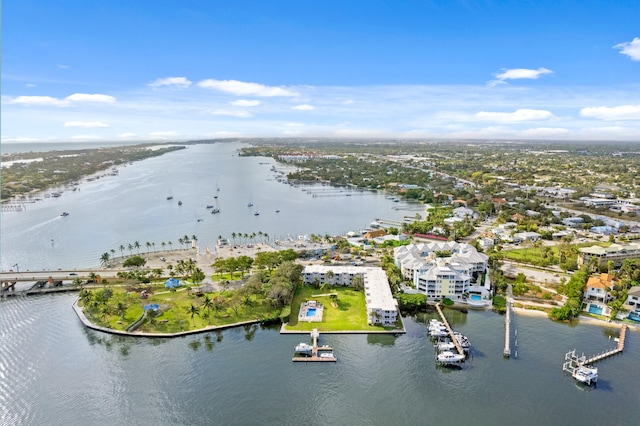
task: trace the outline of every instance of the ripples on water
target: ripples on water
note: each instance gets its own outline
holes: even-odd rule
[[[518,359],[502,359],[504,318],[489,312],[446,312],[453,327],[469,336],[474,354],[459,370],[436,367],[434,359],[435,351],[426,334],[425,317],[405,319],[406,336],[321,335],[321,343],[334,346],[338,363],[291,363],[294,345],[310,338],[306,335],[280,335],[276,329],[263,329],[256,326],[173,339],[136,339],[113,336],[84,329],[72,310],[73,294],[4,299],[0,304],[0,417],[2,425],[203,424],[335,424],[339,425],[406,424],[479,425],[600,424],[633,424],[640,411],[635,375],[640,357],[637,332],[630,333],[624,354],[601,363],[599,388],[586,392],[560,371],[565,352],[573,348],[593,354],[616,344],[607,335],[617,330],[588,325],[573,327],[553,323],[544,318],[516,317],[518,336]]]

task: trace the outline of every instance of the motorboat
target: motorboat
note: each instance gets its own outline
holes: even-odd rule
[[[583,365],[576,369],[573,374],[573,377],[577,380],[583,383],[590,385],[597,382],[598,376],[598,368],[586,365]]]
[[[215,206],[211,205],[207,205],[206,207],[207,209],[211,209]]]
[[[64,217],[69,215],[71,213],[64,211],[66,212],[63,212],[60,216]]]
[[[211,214],[215,214],[220,213],[220,209],[216,208],[214,208],[211,210]]]
[[[178,201],[178,205],[181,206],[182,205],[182,201]]]
[[[313,350],[313,346],[307,343],[299,343],[295,348],[295,352],[299,353],[310,354],[311,354]]]
[[[172,200],[173,198],[173,196],[168,196],[167,195],[166,200]]]
[[[446,329],[442,328],[438,329],[439,328],[432,328],[434,329],[429,329],[429,332],[430,336],[435,338],[448,336],[448,332]]]
[[[451,351],[443,351],[436,356],[436,361],[443,365],[453,365],[458,364],[464,361],[465,357],[464,355],[455,353]]]
[[[455,345],[453,342],[447,341],[449,342],[441,342],[437,344],[437,347],[438,351],[450,351],[454,349],[455,349]]]
[[[258,216],[261,214],[259,212],[255,212],[254,215],[254,216]]]
[[[319,357],[325,359],[336,359],[336,358],[332,352],[330,352],[320,353]]]

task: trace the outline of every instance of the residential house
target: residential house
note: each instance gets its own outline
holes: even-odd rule
[[[603,273],[598,276],[590,276],[583,289],[585,301],[596,301],[605,304],[612,299],[611,292],[614,286],[614,275]]]
[[[640,309],[640,286],[633,286],[628,292],[628,296],[626,301],[625,304],[629,306],[633,309]]]
[[[578,267],[580,267],[584,264],[588,264],[593,259],[595,259],[595,267],[602,267],[607,266],[608,261],[612,261],[614,266],[619,267],[624,259],[635,258],[640,258],[640,244],[636,243],[631,243],[629,244],[612,244],[607,247],[603,247],[595,245],[590,247],[579,248],[577,263]]]

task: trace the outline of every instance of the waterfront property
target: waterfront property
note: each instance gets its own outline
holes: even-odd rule
[[[310,265],[305,267],[302,274],[304,283],[310,285],[315,282],[346,286],[354,286],[358,280],[364,289],[365,295],[366,310],[369,323],[373,325],[393,326],[398,318],[398,305],[391,292],[386,274],[381,268],[349,266],[334,266]]]
[[[471,299],[473,303],[479,305],[488,297],[491,287],[487,273],[488,257],[479,252],[472,246],[467,244],[454,242],[434,242],[430,243],[412,244],[395,248],[394,253],[395,263],[401,270],[403,277],[413,280],[417,292],[425,294],[430,301],[437,300],[445,297],[462,302],[467,301],[467,294],[472,293],[480,296],[480,300]],[[483,274],[485,278],[483,286],[479,283]]]

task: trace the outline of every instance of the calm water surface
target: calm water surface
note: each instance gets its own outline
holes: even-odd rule
[[[292,363],[293,348],[299,341],[308,341],[308,336],[280,335],[277,330],[252,326],[182,338],[162,340],[115,337],[85,329],[72,311],[73,294],[4,299],[0,304],[0,416],[2,425],[135,424],[303,424],[374,425],[398,424],[562,425],[632,425],[640,414],[640,395],[637,386],[640,351],[637,333],[630,333],[624,354],[600,363],[600,379],[596,389],[581,386],[560,371],[565,351],[575,348],[590,353],[615,345],[609,338],[616,330],[594,325],[571,327],[535,317],[517,317],[518,359],[503,360],[503,317],[487,312],[446,312],[453,326],[470,337],[474,356],[458,371],[435,366],[433,345],[426,336],[425,318],[405,318],[406,336],[321,335],[321,343],[333,346],[339,362],[334,364]]]
[[[120,246],[125,246],[124,254],[129,254],[128,245],[138,241],[142,252],[147,251],[146,242],[155,243],[155,250],[161,250],[161,242],[173,242],[172,248],[179,248],[178,240],[184,236],[196,235],[203,252],[206,246],[213,249],[219,235],[231,239],[232,233],[267,233],[271,240],[312,234],[333,235],[363,228],[376,218],[399,220],[405,215],[415,215],[415,206],[386,200],[385,195],[352,191],[341,193],[332,188],[319,186],[313,189],[318,193],[331,196],[313,197],[306,187],[296,187],[278,182],[279,174],[271,170],[275,162],[268,158],[238,157],[236,152],[242,145],[237,143],[189,146],[183,150],[121,167],[118,176],[109,176],[83,183],[77,191],[66,190],[60,198],[44,198],[41,202],[24,204],[24,212],[3,212],[1,223],[1,258],[3,271],[10,269],[17,263],[20,270],[97,267],[102,254],[113,249],[116,257],[121,255]],[[218,206],[220,214],[212,215],[206,205]],[[61,212],[70,212],[68,217],[60,217]],[[165,200],[170,194],[174,200]]]

